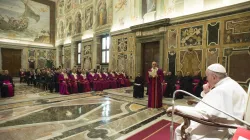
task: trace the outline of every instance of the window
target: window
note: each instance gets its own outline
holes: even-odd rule
[[[77,65],[80,65],[81,63],[81,47],[82,47],[81,43],[78,43],[77,50]]]
[[[109,63],[109,51],[110,41],[110,37],[108,36],[106,36],[102,38],[102,44],[101,42],[102,46],[102,63]]]

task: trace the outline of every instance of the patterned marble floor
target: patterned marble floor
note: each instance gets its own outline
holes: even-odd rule
[[[16,84],[15,91],[15,97],[10,98],[0,99],[0,140],[30,140],[37,139],[42,140],[46,139],[53,140],[63,139],[68,140],[82,140],[86,139],[91,140],[98,140],[105,139],[103,140],[125,139],[130,136],[162,119],[171,120],[171,118],[166,116],[164,108],[160,110],[156,109],[147,109],[146,105],[147,103],[147,96],[142,99],[134,99],[132,96],[132,87],[106,90],[102,92],[91,92],[78,94],[74,94],[67,96],[63,96],[57,93],[51,93],[29,86],[22,84]],[[165,109],[170,103],[171,99],[164,99],[163,101]],[[177,100],[177,104],[186,105],[186,99]],[[174,118],[175,122],[181,123],[182,119],[176,116]]]

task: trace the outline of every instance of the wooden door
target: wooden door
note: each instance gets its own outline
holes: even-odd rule
[[[146,81],[146,79],[147,71],[152,67],[152,63],[153,61],[157,62],[158,65],[159,63],[160,54],[159,51],[159,41],[155,42],[151,42],[142,44],[142,54],[143,52],[142,57],[143,55],[142,64],[142,74],[145,78]]]
[[[14,77],[17,77],[20,69],[21,67],[21,50],[13,49],[6,49],[2,48],[1,50],[2,54],[2,69],[4,70],[8,70],[10,75]]]

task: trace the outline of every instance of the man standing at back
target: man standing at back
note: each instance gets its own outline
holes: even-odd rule
[[[201,100],[215,108],[219,109],[232,115],[238,118],[243,119],[244,114],[247,100],[247,95],[243,88],[234,80],[227,76],[226,69],[220,64],[212,64],[207,68],[206,73],[208,83],[203,86],[203,90],[200,95],[204,98]],[[175,106],[175,109],[188,115],[195,116],[202,119],[214,120],[212,121],[230,124],[237,124],[237,121],[221,112],[214,109],[201,102],[200,102],[194,107]],[[193,139],[220,140],[228,134],[228,129],[221,129],[216,127],[204,125],[196,122],[191,121],[190,126],[186,129],[190,135],[190,138]],[[175,139],[178,140],[180,139],[181,125],[175,129]],[[167,110],[169,111],[172,109],[170,108]]]
[[[162,106],[162,87],[163,77],[164,79],[163,71],[157,67],[157,63],[156,62],[152,62],[152,68],[148,70],[147,76],[148,88],[148,108],[161,108]]]

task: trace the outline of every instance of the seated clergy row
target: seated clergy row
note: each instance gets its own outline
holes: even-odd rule
[[[78,93],[87,92],[92,90],[97,91],[101,91],[105,89],[113,88],[117,88],[130,86],[130,82],[128,78],[124,72],[119,73],[114,71],[110,72],[100,72],[100,69],[96,72],[92,71],[94,70],[87,71],[79,69],[72,69],[72,71],[68,71],[65,69],[57,69],[53,70],[49,69],[45,69],[41,70],[37,69],[38,70],[26,71],[27,72],[20,71],[20,81],[23,81],[23,78],[28,84],[33,83],[36,85],[40,84],[44,87],[48,86],[48,87],[52,93],[54,88],[55,88],[55,92],[59,92],[63,95],[67,95],[71,93]]]

